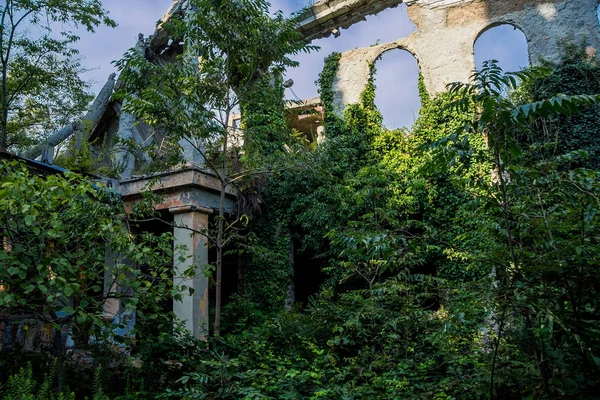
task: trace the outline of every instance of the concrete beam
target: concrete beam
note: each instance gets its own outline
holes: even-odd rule
[[[48,138],[47,142],[34,146],[26,155],[27,158],[35,159],[44,153],[44,147],[51,148],[53,153],[53,148],[63,142],[75,133],[82,134],[85,132],[91,132],[100,120],[108,105],[115,86],[115,78],[116,74],[112,73],[92,104],[89,111],[82,119],[64,127],[56,132]],[[44,155],[45,161],[52,162],[50,151],[47,149]]]
[[[476,0],[403,0],[408,5],[418,4],[420,6],[432,9],[435,8],[440,8],[449,7],[474,1]]]
[[[402,3],[402,0],[320,0],[309,8],[302,18],[298,28],[305,36],[309,40],[317,39],[330,36],[335,29],[342,28],[346,29],[357,22],[365,20],[365,16],[376,14],[389,8],[393,8]]]
[[[172,190],[192,187],[196,187],[206,191],[220,193],[220,182],[217,177],[207,172],[197,168],[184,168],[145,176],[127,179],[120,182],[119,191],[123,197],[129,197],[138,195],[150,189],[156,192],[168,191]],[[230,197],[236,197],[235,189],[229,188],[226,192]]]

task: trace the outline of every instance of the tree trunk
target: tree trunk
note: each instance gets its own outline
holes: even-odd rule
[[[217,249],[216,272],[215,316],[214,327],[214,335],[218,337],[220,333],[222,294],[222,270],[224,222],[225,193],[227,185],[226,174],[226,164],[227,154],[228,136],[226,133],[223,144],[223,154],[222,167],[220,175],[220,179],[221,183],[218,226],[218,230],[216,244]]]
[[[7,148],[8,136],[7,126],[8,114],[7,89],[7,69],[4,64],[2,74],[3,72],[2,85],[2,110],[0,118],[1,118],[1,130],[0,147],[0,151],[6,152]]]

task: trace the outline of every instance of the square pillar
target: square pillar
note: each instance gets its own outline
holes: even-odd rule
[[[117,253],[107,250],[106,255],[106,268],[104,272],[104,294],[107,298],[104,304],[104,309],[101,317],[107,322],[111,324],[110,330],[117,335],[125,337],[131,337],[131,331],[135,328],[136,318],[136,310],[127,310],[118,298],[130,291],[129,287],[118,284],[115,278],[121,273],[120,264],[130,265],[131,261],[124,259]],[[119,343],[111,342],[121,349],[125,349],[125,345]],[[128,279],[135,279],[130,273],[126,275]]]
[[[173,301],[173,310],[176,317],[184,322],[184,326],[197,338],[202,339],[208,334],[209,318],[209,283],[203,272],[204,268],[208,263],[208,255],[207,238],[198,232],[207,232],[209,215],[213,211],[202,207],[184,206],[169,209],[174,215],[174,244],[176,249],[173,262],[174,272],[174,284],[193,288],[193,294],[189,295],[187,290],[182,293],[184,299],[180,302]],[[195,268],[195,274],[193,278],[186,277],[184,272],[191,267]],[[179,261],[180,256],[186,257],[183,262]],[[186,247],[183,249],[176,248],[182,245]]]
[[[115,281],[115,277],[114,270],[119,258],[118,255],[108,250],[106,252],[106,268],[104,272],[104,295],[107,296],[112,293],[117,293],[119,289]],[[102,318],[109,322],[113,322],[120,311],[120,304],[119,300],[113,297],[108,297],[104,304]]]

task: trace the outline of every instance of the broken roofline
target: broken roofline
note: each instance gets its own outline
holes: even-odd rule
[[[307,41],[327,37],[337,33],[338,28],[346,29],[358,22],[365,20],[367,16],[377,14],[387,9],[396,7],[403,2],[409,5],[417,3],[427,8],[441,8],[453,6],[459,3],[468,3],[475,0],[321,0],[302,10],[297,10],[301,13],[298,30],[303,33]],[[157,29],[151,37],[151,48],[160,49],[166,46],[170,37],[169,33],[164,28],[164,24],[175,15],[183,15],[189,9],[189,0],[175,0],[175,2],[159,22]]]
[[[338,28],[347,28],[356,23],[365,20],[365,16],[376,14],[389,8],[393,8],[401,4],[404,0],[321,0],[303,10],[298,10],[303,12],[297,29],[304,34],[306,39],[311,40],[330,36]],[[160,21],[158,26],[151,38],[150,44],[153,49],[163,48],[168,42],[170,36],[164,28],[164,24],[175,15],[183,15],[189,7],[189,0],[176,0]],[[444,2],[449,0],[425,0],[426,3]],[[420,0],[407,0],[406,3],[413,3]]]
[[[401,0],[321,0],[314,4],[305,11],[297,29],[302,32],[307,40],[312,40],[327,37],[334,33],[336,29],[341,28],[346,29],[358,22],[365,20],[366,16],[376,14],[387,9],[396,7],[404,1]],[[406,2],[414,2],[415,0]]]

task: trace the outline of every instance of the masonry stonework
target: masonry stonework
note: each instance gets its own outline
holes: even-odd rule
[[[396,48],[407,50],[415,56],[429,93],[436,93],[443,91],[448,83],[459,81],[466,83],[475,67],[474,44],[478,37],[488,29],[501,24],[509,24],[521,30],[526,35],[531,62],[536,66],[542,59],[555,60],[560,56],[561,43],[570,41],[586,43],[596,49],[600,47],[600,27],[596,15],[599,0],[408,0],[407,4],[410,17],[417,30],[407,37],[368,48],[361,48],[343,53],[334,85],[334,104],[339,114],[346,106],[358,102],[370,76],[370,66],[385,52]]]

